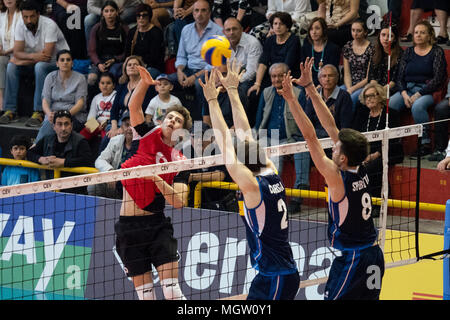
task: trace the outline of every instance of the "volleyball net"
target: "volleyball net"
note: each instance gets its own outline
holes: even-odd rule
[[[124,267],[116,249],[115,224],[118,220],[123,202],[117,184],[124,180],[180,172],[203,173],[203,181],[194,183],[196,179],[191,176],[188,205],[178,209],[166,204],[164,214],[171,219],[175,237],[178,241],[179,262],[178,275],[181,289],[188,300],[244,299],[256,272],[251,266],[241,214],[242,207],[237,186],[231,182],[215,181],[216,175],[205,180],[205,174],[214,174],[210,168],[224,165],[224,158],[216,155],[119,170],[81,175],[0,188],[0,299],[138,299],[133,284],[124,271]],[[387,267],[417,262],[420,258],[418,235],[419,229],[419,209],[426,204],[420,204],[420,160],[412,161],[405,158],[401,164],[391,165],[386,161],[378,174],[383,182],[377,196],[372,197],[373,205],[379,207],[379,215],[374,217],[379,233],[379,243],[384,251]],[[325,284],[332,261],[340,252],[330,247],[327,237],[327,223],[326,192],[323,178],[312,167],[309,189],[293,189],[290,168],[285,163],[283,176],[288,201],[298,198],[302,199],[301,211],[289,214],[290,243],[302,282],[296,299],[322,299]],[[380,141],[385,151],[392,145],[390,141],[421,137],[422,125],[416,125],[365,133],[370,142]],[[265,147],[267,154],[272,159],[283,157],[288,159],[298,153],[309,153],[305,142]],[[157,299],[163,299],[157,271],[152,269]],[[86,188],[92,194],[102,191],[107,197],[66,192]],[[320,139],[324,148],[332,148],[331,139]]]

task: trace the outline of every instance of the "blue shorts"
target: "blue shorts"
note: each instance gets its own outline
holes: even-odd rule
[[[286,275],[269,276],[265,276],[258,273],[253,280],[246,300],[293,300],[295,297],[299,289],[300,279],[298,272],[294,272],[294,273]]]
[[[361,250],[343,251],[341,256],[335,258],[332,264],[328,280],[325,289],[325,300],[378,300],[380,295],[382,278],[384,274],[384,258],[382,250],[378,245]]]

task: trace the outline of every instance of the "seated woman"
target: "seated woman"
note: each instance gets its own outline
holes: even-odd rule
[[[263,44],[267,38],[275,34],[270,21],[272,15],[278,12],[284,12],[290,15],[292,20],[292,24],[289,30],[291,33],[297,35],[299,38],[301,35],[301,31],[302,27],[300,23],[300,18],[307,13],[311,12],[311,6],[309,0],[269,0],[267,3],[266,21],[258,25],[251,30],[250,34],[254,36]]]
[[[392,24],[391,31],[391,43],[389,43],[389,22],[383,21],[381,25],[381,28],[376,38],[374,49],[374,53],[369,68],[368,81],[371,83],[375,82],[383,86],[388,85],[388,57],[390,54],[390,79],[389,83],[390,97],[398,91],[398,87],[396,84],[396,80],[398,73],[399,62],[403,54],[403,50],[399,44],[398,31],[396,26]]]
[[[365,0],[316,0],[319,5],[318,10],[318,16],[324,18],[328,27],[328,36],[329,40],[337,44],[339,48],[342,48],[347,42],[352,40],[351,29],[352,23],[359,17],[360,7]]]
[[[319,85],[318,74],[319,70],[325,65],[330,64],[334,65],[338,70],[340,59],[340,51],[336,44],[328,40],[327,33],[327,26],[325,20],[317,16],[316,18],[312,19],[308,29],[306,41],[304,41],[301,50],[301,58],[303,63],[307,57],[314,57],[314,63],[312,71],[313,79],[315,86]]]
[[[42,94],[42,106],[45,114],[45,118],[35,140],[35,144],[46,135],[53,133],[53,116],[55,111],[64,110],[68,110],[72,116],[73,130],[78,133],[83,129],[87,114],[85,108],[87,92],[87,84],[85,76],[77,72],[72,70],[73,64],[72,56],[70,50],[60,50],[56,56],[56,63],[58,70],[49,73],[45,79]]]
[[[386,127],[386,91],[381,85],[374,83],[370,83],[364,87],[359,97],[362,106],[356,110],[355,118],[352,123],[352,128],[360,132],[365,132],[381,130]],[[369,177],[371,189],[371,195],[375,197],[380,197],[381,193],[383,168],[382,153],[382,141],[374,141],[370,143],[370,152],[363,163],[366,167]],[[402,145],[398,139],[391,139],[389,142],[389,164],[392,165],[403,161]],[[390,110],[389,115],[389,127],[396,127],[398,123],[398,118],[395,111]]]
[[[390,109],[401,111],[405,109],[410,109],[415,123],[425,123],[429,121],[428,108],[434,104],[433,93],[439,91],[443,86],[447,78],[447,64],[444,52],[442,48],[435,44],[436,40],[434,29],[426,19],[417,23],[414,29],[413,46],[407,48],[400,60],[397,81],[400,90],[390,98]],[[422,138],[422,145],[414,156],[423,156],[431,153],[430,138],[427,127],[425,127]]]
[[[372,59],[374,48],[370,41],[367,39],[368,31],[367,27],[364,21],[360,20],[357,20],[352,23],[351,30],[353,40],[348,42],[343,48],[344,74],[344,85],[341,87],[346,90],[351,96],[353,104],[353,111],[355,111],[355,106],[358,100],[359,95],[362,89],[368,82],[368,71],[371,59]]]
[[[137,66],[145,66],[141,57],[132,55],[126,58],[122,68],[122,75],[119,80],[119,84],[116,89],[117,92],[113,102],[110,114],[110,124],[106,128],[106,134],[102,140],[99,148],[99,152],[102,152],[111,138],[119,134],[123,133],[120,127],[119,121],[125,112],[129,111],[128,105],[132,94],[134,91],[140,80],[140,75]],[[144,98],[143,109],[147,107],[150,101],[157,93],[151,85]]]
[[[3,99],[6,82],[6,71],[7,65],[13,52],[14,42],[14,33],[15,27],[18,21],[22,20],[20,11],[19,10],[18,1],[14,0],[9,1],[4,1],[4,11],[0,13],[0,111],[3,110]]]
[[[152,22],[153,10],[148,4],[141,4],[136,7],[136,17],[137,25],[129,31],[125,51],[126,56],[134,55],[141,56],[149,72],[154,79],[161,73],[164,71],[164,59],[165,51],[163,33],[161,29],[155,26]]]
[[[261,90],[271,85],[271,82],[266,72],[271,65],[278,62],[282,62],[288,65],[294,77],[298,77],[300,74],[299,66],[301,58],[301,46],[299,37],[291,33],[292,21],[290,14],[283,12],[277,12],[270,16],[269,22],[275,34],[272,36],[268,37],[264,44],[263,52],[260,58],[254,85],[250,87],[247,94],[249,95],[254,91],[256,91],[257,96]]]
[[[100,21],[92,28],[89,40],[88,50],[88,54],[92,64],[88,77],[88,82],[90,86],[95,85],[99,74],[108,71],[112,73],[117,79],[120,75],[120,71],[121,65],[125,57],[125,46],[127,37],[128,29],[127,25],[122,24],[119,15],[119,9],[116,2],[107,0],[102,8],[102,15]]]

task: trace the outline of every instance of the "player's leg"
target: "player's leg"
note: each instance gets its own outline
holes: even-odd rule
[[[178,279],[178,261],[171,262],[166,263],[157,267],[157,270],[159,275],[160,281],[164,296],[166,300],[187,300],[181,290]]]
[[[156,297],[154,291],[153,284],[152,275],[151,271],[150,271],[140,275],[132,277],[132,280],[135,287],[135,289],[140,300],[156,300]]]

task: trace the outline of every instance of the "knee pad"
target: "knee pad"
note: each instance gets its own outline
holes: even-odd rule
[[[186,300],[186,299],[181,290],[178,281],[178,279],[174,278],[168,278],[170,279],[165,279],[161,280],[161,285],[165,299],[168,300]]]
[[[156,300],[155,294],[154,292],[153,283],[147,283],[141,286],[137,287],[136,286],[136,291],[140,300]]]

